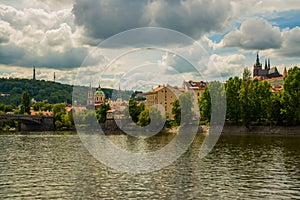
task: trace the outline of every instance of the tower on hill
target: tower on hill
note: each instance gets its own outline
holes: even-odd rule
[[[36,75],[35,73],[36,69],[35,71],[35,66],[33,66],[33,80],[36,80]]]

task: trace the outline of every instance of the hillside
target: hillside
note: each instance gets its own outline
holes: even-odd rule
[[[42,101],[46,100],[50,103],[59,103],[64,102],[68,104],[72,103],[73,86],[54,82],[41,80],[17,79],[10,79],[0,78],[0,103],[11,104],[17,106],[21,103],[21,96],[24,91],[28,91],[30,95],[30,98],[34,98],[37,101]],[[116,90],[103,88],[103,90],[107,98],[111,98],[113,100],[117,99],[117,94]],[[86,105],[86,95],[79,95],[73,98],[77,100],[78,104]],[[128,98],[132,93],[132,91],[122,91],[121,94],[122,98]],[[81,94],[87,94],[88,87],[79,86],[81,87],[77,87]],[[93,88],[94,92],[97,89]]]

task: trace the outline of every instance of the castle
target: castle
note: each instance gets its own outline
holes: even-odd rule
[[[282,77],[282,76],[279,72],[276,66],[271,68],[270,63],[270,59],[266,60],[265,61],[265,65],[263,70],[262,65],[260,62],[259,58],[259,54],[257,52],[257,57],[256,62],[253,67],[253,77],[261,77],[261,79],[265,79],[272,78]]]

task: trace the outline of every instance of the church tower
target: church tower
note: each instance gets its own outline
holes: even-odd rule
[[[257,52],[257,57],[256,62],[253,67],[253,77],[256,76],[260,75],[259,74],[259,71],[262,70],[262,64],[261,64],[259,59],[259,55]]]
[[[93,91],[91,85],[91,83],[88,90],[87,107],[88,106],[94,105],[93,104],[93,97],[94,99],[93,95]]]

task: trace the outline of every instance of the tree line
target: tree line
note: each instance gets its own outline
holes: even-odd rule
[[[86,99],[89,87],[83,86],[76,86],[76,94],[73,94],[73,85],[63,84],[56,82],[40,80],[20,79],[12,79],[0,78],[0,94],[4,94],[0,96],[0,103],[4,104],[9,105],[17,106],[21,104],[21,96],[24,91],[27,91],[31,98],[34,98],[38,103],[43,101],[52,104],[60,103],[73,104],[72,100],[75,99],[77,102],[77,104],[86,105]],[[115,100],[118,98],[128,99],[131,95],[133,91],[119,91],[112,89],[107,88],[103,88],[103,93],[104,92],[107,99],[109,98]],[[93,91],[97,90],[93,87]]]
[[[223,94],[221,90],[219,95],[225,95],[226,95],[227,105],[226,119],[233,124],[239,125],[243,124],[247,127],[254,124],[273,125],[286,125],[288,126],[300,124],[300,69],[296,66],[289,70],[287,75],[284,79],[283,87],[284,89],[276,93],[271,91],[271,86],[268,82],[255,79],[251,79],[251,72],[247,69],[244,70],[242,78],[234,77],[230,78],[225,84],[225,93]],[[212,87],[220,88],[221,83],[217,82],[212,82],[205,90],[199,101],[199,108],[202,121],[206,121],[209,122],[211,117],[211,98],[209,94]],[[215,86],[219,85],[219,87]]]

